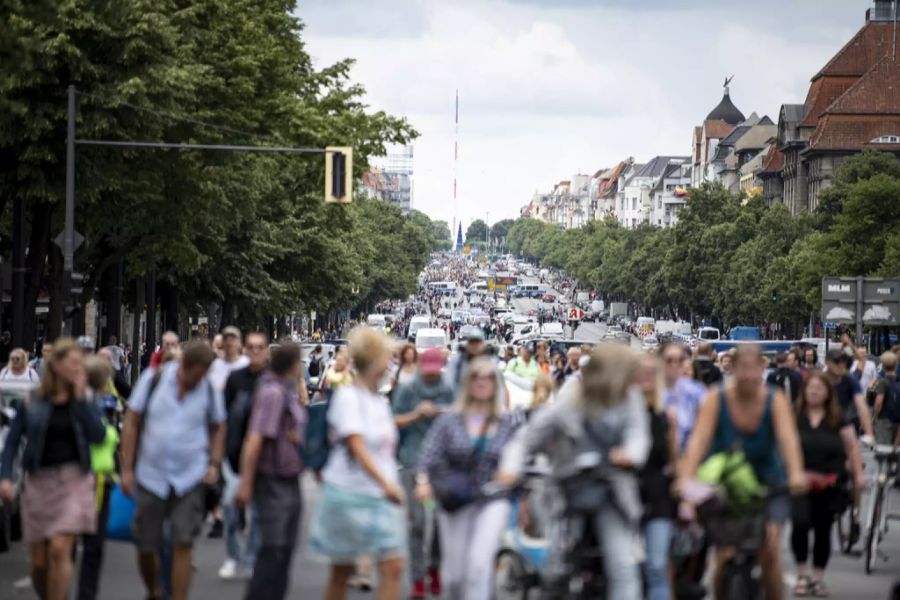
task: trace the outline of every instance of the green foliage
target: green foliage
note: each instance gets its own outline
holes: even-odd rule
[[[0,0],[0,55],[5,56],[0,81],[0,207],[4,230],[8,232],[10,199],[24,198],[31,213],[47,202],[52,207],[45,231],[32,231],[29,253],[38,269],[36,285],[29,291],[36,298],[41,278],[51,277],[45,256],[55,248],[33,242],[54,237],[61,230],[66,128],[66,86],[73,83],[79,91],[79,138],[305,146],[352,145],[356,175],[366,169],[370,157],[383,154],[387,145],[406,143],[418,134],[407,122],[364,105],[364,90],[349,79],[352,60],[317,68],[304,48],[302,23],[294,16],[294,2],[240,0],[120,0],[113,2],[26,0]],[[264,155],[78,147],[76,228],[88,238],[78,260],[89,282],[97,282],[112,265],[122,260],[128,279],[153,271],[179,290],[179,302],[188,314],[203,311],[212,303],[233,305],[241,322],[257,323],[265,316],[314,306],[321,310],[408,292],[422,262],[432,250],[445,247],[449,237],[420,212],[405,219],[390,207],[359,201],[349,206],[323,205],[323,158],[319,155]]]
[[[508,230],[507,245],[511,251],[565,270],[576,278],[580,285],[597,288],[611,298],[636,302],[645,309],[676,309],[682,316],[717,317],[727,325],[804,321],[819,307],[822,277],[844,275],[900,276],[900,213],[895,204],[900,195],[900,160],[890,154],[868,151],[847,160],[837,174],[834,186],[825,191],[817,213],[792,216],[784,205],[766,206],[762,198],[749,199],[728,193],[722,186],[706,185],[691,191],[673,229],[661,229],[646,225],[627,231],[612,221],[590,222],[580,229],[571,230],[525,218],[519,219]]]
[[[476,242],[485,242],[488,235],[488,228],[485,222],[480,219],[476,219],[470,224],[465,233],[465,240],[467,245],[470,245]]]

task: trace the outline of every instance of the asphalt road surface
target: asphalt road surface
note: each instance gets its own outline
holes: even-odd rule
[[[862,560],[835,554],[827,572],[827,581],[832,591],[832,597],[853,600],[887,600],[889,588],[894,577],[900,578],[900,527],[895,526],[886,539],[884,549],[890,557],[889,562],[879,564],[876,571],[870,575],[865,575]],[[224,557],[224,540],[210,540],[203,537],[197,544],[194,560],[196,568],[191,597],[196,600],[238,600],[243,598],[244,583],[219,581],[217,571]],[[143,591],[138,574],[132,546],[117,542],[107,542],[100,600],[129,600],[143,598]],[[21,544],[16,544],[12,552],[0,556],[0,600],[16,600],[37,598],[28,585],[28,568],[26,551]],[[322,598],[328,572],[326,565],[310,561],[301,547],[293,564],[291,593],[288,598],[307,600]],[[304,497],[307,502],[304,512],[307,518],[317,493],[316,484],[309,477],[304,482]],[[785,534],[783,553],[786,572],[791,573],[790,552]],[[354,600],[374,597],[373,593],[354,592],[348,596]],[[900,508],[900,494],[894,492],[894,506]],[[786,575],[786,586],[793,583],[792,575]]]

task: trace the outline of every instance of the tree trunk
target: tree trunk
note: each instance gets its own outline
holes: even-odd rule
[[[25,263],[26,273],[24,312],[24,335],[23,346],[27,349],[34,347],[36,325],[35,311],[40,290],[50,241],[50,231],[52,211],[52,205],[45,202],[40,202],[31,205],[31,234]]]
[[[62,283],[63,261],[62,253],[60,249],[54,246],[49,249],[48,254],[48,272],[47,284],[49,295],[49,310],[47,320],[47,332],[46,339],[52,341],[58,338],[62,333]]]

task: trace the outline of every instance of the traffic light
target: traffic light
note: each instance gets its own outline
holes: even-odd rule
[[[326,162],[325,169],[325,203],[349,203],[352,199],[352,147],[327,147],[325,155]]]

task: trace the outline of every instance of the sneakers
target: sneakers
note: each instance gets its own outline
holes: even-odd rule
[[[363,591],[372,591],[373,587],[372,579],[370,575],[366,574],[357,573],[348,580],[348,585],[353,588]]]
[[[436,596],[442,596],[442,587],[441,582],[440,573],[439,569],[435,568],[430,568],[429,571],[430,587],[430,591],[431,595]]]
[[[226,559],[218,572],[219,578],[225,580],[246,580],[251,578],[252,574],[252,570],[239,564],[233,559]]]
[[[411,595],[411,599],[422,599],[426,598],[425,588],[425,584],[424,580],[417,580],[413,583],[413,587]]]
[[[208,534],[208,539],[217,539],[223,537],[223,524],[222,519],[215,519],[211,528]]]

